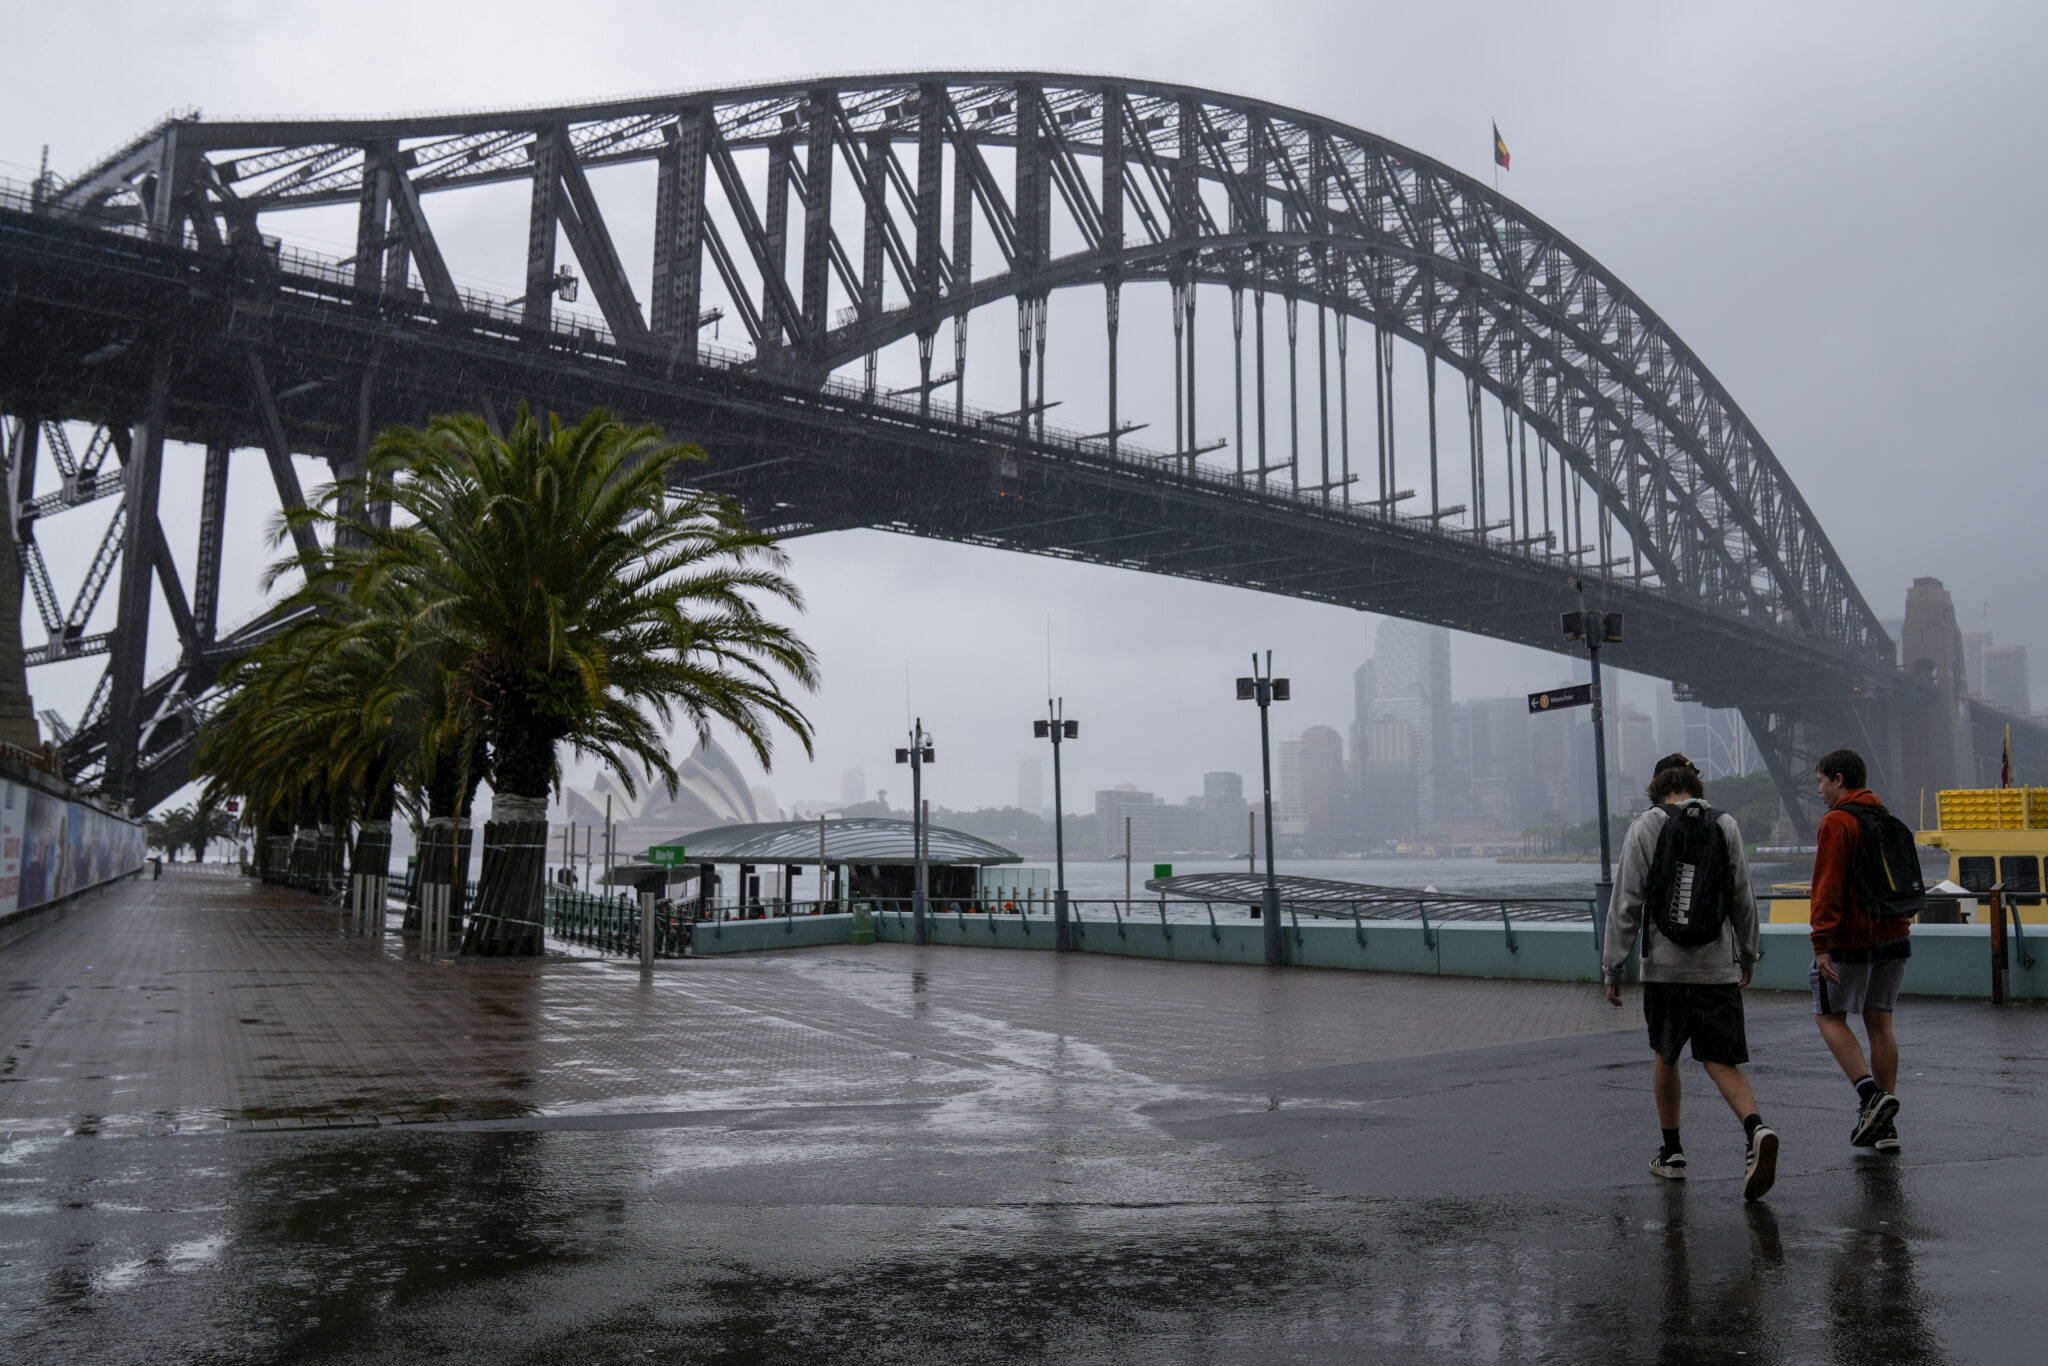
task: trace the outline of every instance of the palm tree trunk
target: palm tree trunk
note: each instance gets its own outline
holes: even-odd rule
[[[387,781],[374,788],[368,803],[365,818],[359,827],[354,849],[351,854],[349,871],[357,877],[388,879],[392,840],[391,819],[396,799],[395,788]],[[365,894],[374,895],[376,885],[365,883]],[[381,926],[382,906],[372,910],[379,918],[377,924]]]
[[[543,952],[543,911],[547,797],[525,798],[494,792],[491,819],[486,825],[478,899],[466,928],[463,952],[481,956],[534,956]]]

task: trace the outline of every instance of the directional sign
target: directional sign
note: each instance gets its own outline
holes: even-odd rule
[[[1153,879],[1165,879],[1173,876],[1172,865],[1165,863],[1158,863],[1153,866]]]
[[[682,866],[686,860],[684,847],[679,845],[653,846],[648,851],[649,862],[655,866],[669,868]]]
[[[1591,683],[1527,694],[1530,714],[1536,714],[1560,708],[1589,705],[1593,699]]]

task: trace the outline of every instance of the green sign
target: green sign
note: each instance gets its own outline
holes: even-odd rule
[[[648,852],[649,862],[657,867],[672,868],[682,866],[686,860],[685,847],[678,845],[651,847]]]
[[[1160,863],[1153,866],[1153,879],[1160,879],[1171,878],[1173,875],[1172,864]]]

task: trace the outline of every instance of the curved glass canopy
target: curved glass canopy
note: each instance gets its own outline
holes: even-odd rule
[[[833,820],[737,824],[696,832],[655,847],[683,849],[687,864],[910,864],[915,862],[915,825],[912,821],[862,817]],[[927,829],[928,862],[938,865],[996,865],[1022,862],[1021,855],[970,834],[934,825]]]

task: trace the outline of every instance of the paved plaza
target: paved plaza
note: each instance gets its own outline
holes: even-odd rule
[[[1853,1100],[1797,997],[1751,995],[1752,1068],[1764,1113],[1786,1138],[1779,1187],[1759,1206],[1740,1201],[1740,1128],[1688,1063],[1688,1184],[1659,1184],[1644,1167],[1656,1138],[1637,998],[1613,1012],[1592,986],[1185,965],[1082,955],[881,945],[637,965],[565,954],[536,964],[457,963],[346,935],[332,907],[218,872],[178,869],[92,897],[61,922],[0,950],[0,1358],[42,1362],[1501,1361],[1840,1362],[2035,1361],[2044,1332],[2048,1012],[1909,999],[1900,1159],[1860,1156],[1845,1144]]]

